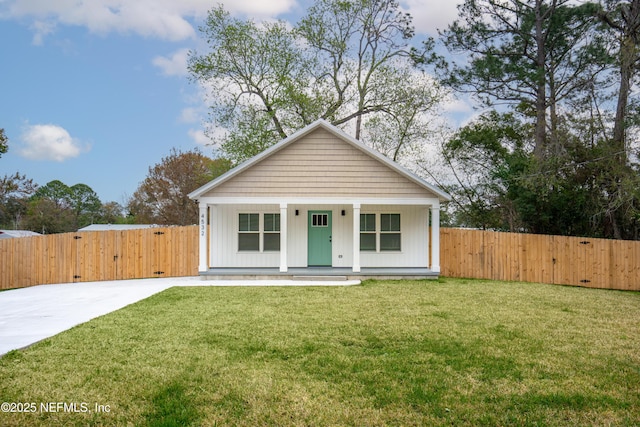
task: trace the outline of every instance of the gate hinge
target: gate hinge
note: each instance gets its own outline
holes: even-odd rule
[[[82,277],[79,275],[74,275],[73,278],[75,279],[79,279]]]
[[[579,243],[583,245],[586,245],[590,243],[590,241],[580,241]]]
[[[81,239],[83,237],[81,236],[76,236],[78,235],[74,236],[74,239],[77,240]]]
[[[156,275],[160,275],[164,274],[164,271],[156,271],[152,274]]]
[[[592,281],[587,279],[583,279],[579,281],[582,283],[589,283]]]
[[[158,231],[153,233],[156,235],[162,235],[166,233],[159,231]]]

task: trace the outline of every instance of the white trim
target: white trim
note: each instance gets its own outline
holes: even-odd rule
[[[208,263],[207,248],[208,244],[207,240],[207,212],[208,206],[204,203],[200,203],[199,208],[199,272],[207,272],[209,267]]]
[[[287,217],[288,207],[286,203],[281,203],[280,206],[280,263],[279,272],[288,272],[287,260],[288,256],[287,245]]]
[[[283,204],[290,205],[349,205],[353,204],[353,198],[330,198],[278,197],[245,197],[241,198],[231,197],[203,197],[199,199],[201,204],[216,205],[225,205],[229,204],[244,205],[249,204],[274,205],[279,206]],[[437,198],[370,198],[368,199],[359,199],[358,203],[361,205],[420,205],[437,207],[441,206]]]
[[[360,258],[360,219],[361,203],[353,203],[353,250],[352,271],[355,273],[361,271]]]
[[[440,219],[439,218],[439,207],[431,207],[431,233],[432,231],[431,240],[432,249],[431,258],[431,271],[438,273],[440,272],[440,244],[439,237],[440,233],[439,226]]]
[[[261,161],[279,151],[287,146],[318,128],[322,128],[373,158],[384,164],[396,172],[425,189],[435,194],[437,199],[444,201],[451,200],[451,196],[439,188],[428,183],[421,178],[410,172],[395,162],[367,146],[326,121],[321,119],[314,122],[279,142],[268,149],[248,160],[208,183],[192,192],[188,196],[192,199],[198,199],[207,192],[227,181]]]

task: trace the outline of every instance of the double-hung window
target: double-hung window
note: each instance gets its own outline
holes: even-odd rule
[[[401,251],[401,227],[400,214],[377,214],[365,213],[360,215],[360,251],[380,252],[391,251]]]
[[[260,251],[260,246],[259,213],[240,213],[239,218],[238,251]]]
[[[360,214],[360,251],[376,251],[376,214]]]
[[[264,213],[260,222],[261,215],[257,213],[240,213],[239,216],[238,250],[242,252],[280,251],[280,213]]]
[[[264,223],[263,246],[263,251],[280,251],[280,213],[264,213]]]
[[[381,214],[380,217],[381,221],[380,230],[380,251],[401,251],[401,245],[400,220],[400,214]]]

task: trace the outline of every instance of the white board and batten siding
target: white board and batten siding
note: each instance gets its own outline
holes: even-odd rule
[[[301,138],[294,144],[289,145],[207,192],[203,197],[280,197],[293,198],[298,197],[393,198],[412,199],[438,196],[428,194],[425,189],[358,149],[346,143],[325,129],[319,128]]]
[[[307,267],[308,261],[307,237],[308,223],[308,211],[332,211],[332,267],[351,267],[353,262],[353,205],[289,205],[287,219],[288,260],[286,264],[290,267]],[[239,213],[259,213],[262,221],[263,213],[279,213],[279,206],[275,205],[219,205],[211,211],[211,230],[214,237],[210,243],[210,264],[219,267],[235,267],[239,268],[270,267],[278,267],[280,252],[238,252]],[[401,217],[401,234],[402,250],[398,252],[361,252],[361,267],[428,267],[428,221],[429,209],[425,206],[362,205],[361,213],[398,213]],[[341,216],[344,209],[345,215]]]

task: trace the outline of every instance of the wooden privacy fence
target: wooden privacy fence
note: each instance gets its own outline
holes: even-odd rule
[[[194,276],[198,274],[198,246],[196,226],[182,227],[154,228],[120,231],[100,231],[69,233],[22,238],[0,239],[0,289],[18,288],[44,284],[160,277]]]
[[[629,241],[558,236],[525,234],[444,228],[441,231],[441,272],[443,276],[493,279],[500,280],[534,282],[625,290],[640,290],[640,241]]]
[[[198,226],[187,226],[136,230],[83,232],[0,240],[0,289],[25,287],[43,284],[158,277],[194,276],[198,274]],[[556,236],[508,233],[447,228],[441,228],[441,272],[443,276],[535,282],[640,291],[640,242]]]

